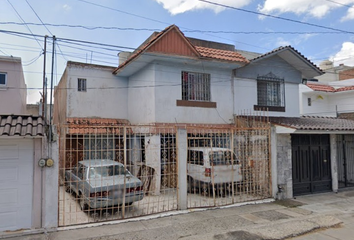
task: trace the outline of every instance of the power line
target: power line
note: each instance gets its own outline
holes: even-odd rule
[[[267,35],[274,34],[287,34],[292,35],[313,34],[352,34],[347,32],[327,31],[233,31],[211,30],[195,30],[191,29],[189,30],[187,29],[182,32],[189,33],[202,33],[225,34],[263,34]],[[128,27],[130,28],[116,27],[90,26],[76,25],[63,24],[41,23],[42,24],[36,23],[32,23],[4,22],[0,22],[1,25],[23,25],[44,26],[61,27],[78,28],[82,28],[88,30],[95,30],[99,29],[108,30],[131,31],[149,31],[151,32],[160,31],[163,29],[147,28],[136,28]]]
[[[76,0],[82,2],[96,6],[111,10],[126,14],[140,18],[156,22],[161,23],[167,25],[171,25],[171,23],[165,22],[150,18],[135,14],[124,11],[117,9],[94,3],[84,0]],[[235,42],[249,46],[250,46],[261,49],[265,49],[270,50],[268,49],[263,47],[257,46],[259,45],[254,45],[247,43],[239,41],[234,41],[236,40],[226,38],[205,33],[207,35],[215,37],[222,39],[229,40],[227,41]],[[188,30],[194,30],[186,27],[180,26],[180,28]]]
[[[18,16],[22,21],[24,23],[26,23],[18,12],[15,8],[11,3],[9,0],[6,1],[11,5],[11,6]],[[42,49],[43,49],[41,45],[33,33],[29,27],[25,24],[26,27],[29,31],[33,37],[37,42],[38,44],[41,48]]]
[[[267,17],[273,18],[290,22],[292,22],[319,28],[330,30],[341,32],[343,33],[354,34],[354,32],[325,26],[320,25],[306,22],[292,19],[276,16],[272,15],[244,9],[230,6],[228,5],[217,3],[206,0],[198,0],[198,1],[218,6],[235,10],[253,14],[262,16]]]
[[[337,4],[343,6],[347,7],[348,8],[354,8],[354,6],[349,5],[341,3],[331,0],[325,0],[325,1]]]

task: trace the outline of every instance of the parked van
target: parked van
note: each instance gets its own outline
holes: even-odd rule
[[[199,147],[188,147],[187,164],[188,188],[189,192],[198,192],[204,195],[212,194],[213,184],[217,194],[225,194],[227,191],[231,193],[232,185],[230,184],[240,183],[243,179],[241,171],[241,164],[231,149],[225,148]]]

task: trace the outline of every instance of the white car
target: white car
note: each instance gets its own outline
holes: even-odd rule
[[[187,163],[188,191],[194,193],[198,192],[204,195],[212,195],[211,190],[214,188],[218,194],[223,195],[227,191],[231,192],[232,186],[231,184],[240,183],[243,179],[241,171],[241,165],[232,150],[227,148],[198,147],[188,147]]]

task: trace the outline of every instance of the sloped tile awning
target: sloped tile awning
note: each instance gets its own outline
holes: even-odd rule
[[[269,121],[273,124],[302,131],[333,131],[331,132],[338,131],[353,131],[354,135],[354,121],[349,119],[344,119],[332,117],[310,116],[303,116],[301,117],[269,117]]]
[[[33,137],[40,136],[44,136],[44,122],[42,118],[43,117],[38,116],[20,115],[0,115],[0,136],[28,136]]]
[[[129,121],[125,119],[120,119],[100,118],[66,118],[66,126],[68,129],[67,134],[81,134],[79,135],[86,134],[123,134],[124,128],[128,126],[127,130],[128,134],[132,132]]]

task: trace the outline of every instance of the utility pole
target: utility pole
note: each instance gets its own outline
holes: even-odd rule
[[[49,143],[53,142],[52,141],[52,102],[53,86],[53,82],[54,68],[54,64],[55,46],[55,40],[56,40],[55,36],[53,36],[52,51],[52,58],[51,75],[50,99],[50,104],[49,125]]]
[[[44,49],[43,53],[44,55],[43,72],[43,86],[42,103],[42,116],[44,120],[44,121],[46,125],[46,117],[45,113],[46,101],[47,101],[46,96],[46,76],[45,78],[46,72],[46,51],[47,35],[45,35],[44,40]]]

